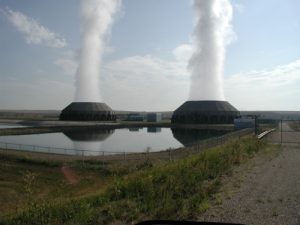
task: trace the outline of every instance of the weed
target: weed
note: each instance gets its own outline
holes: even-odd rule
[[[260,198],[256,200],[258,204],[259,203],[262,203],[263,205],[264,201],[264,200]]]
[[[221,194],[219,193],[217,193],[214,197],[216,201],[217,206],[218,205],[221,205],[223,203],[223,199]]]
[[[33,188],[35,184],[37,177],[37,175],[39,174],[28,171],[26,171],[23,177],[24,187],[23,185],[24,189],[24,190],[30,201],[34,192]]]
[[[278,217],[279,215],[277,209],[273,209],[272,212],[272,216],[274,217]]]
[[[113,182],[111,186],[103,195],[83,198],[61,203],[47,203],[30,207],[23,212],[6,219],[7,224],[26,224],[104,224],[122,221],[126,224],[131,223],[138,218],[175,219],[190,219],[195,218],[210,207],[209,201],[217,191],[220,186],[220,177],[230,171],[234,165],[238,165],[254,155],[259,149],[264,148],[265,144],[256,140],[256,138],[248,136],[237,140],[232,140],[225,145],[209,149],[182,159],[164,164],[154,165],[147,163],[141,167],[141,169],[125,175],[112,173],[113,178]],[[97,163],[86,163],[90,166],[94,165],[99,166]],[[216,197],[221,204],[221,197]]]

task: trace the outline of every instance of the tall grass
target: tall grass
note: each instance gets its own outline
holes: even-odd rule
[[[49,167],[57,167],[62,165],[62,162],[52,160],[48,160],[41,158],[33,158],[25,156],[21,156],[10,154],[5,154],[5,152],[1,152],[0,155],[0,160],[4,160],[14,162],[31,165]]]
[[[247,136],[238,140],[233,140],[222,146],[216,147],[178,161],[170,162],[164,165],[156,166],[138,171],[126,176],[115,176],[113,184],[106,193],[100,196],[96,196],[58,203],[45,203],[33,205],[23,212],[21,214],[5,218],[0,224],[108,224],[112,223],[117,224],[124,224],[143,219],[192,219],[204,211],[209,207],[209,199],[216,192],[220,185],[220,177],[230,171],[234,167],[247,159],[266,146],[254,137]]]

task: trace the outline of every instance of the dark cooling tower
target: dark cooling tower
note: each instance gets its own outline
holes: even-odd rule
[[[82,121],[112,121],[116,119],[116,117],[114,113],[111,108],[104,103],[92,102],[73,102],[64,109],[62,111],[60,115],[60,120]]]
[[[92,142],[99,141],[104,141],[114,133],[114,130],[112,129],[80,129],[76,130],[77,129],[63,132],[70,140],[75,141],[94,141]]]
[[[226,130],[212,130],[204,129],[206,130],[198,129],[194,129],[176,128],[171,128],[173,136],[176,139],[182,144],[186,147],[190,145],[194,144],[203,140],[204,140],[215,137],[221,136],[231,131]]]
[[[181,123],[192,124],[190,123],[199,124],[233,124],[235,118],[239,117],[240,115],[239,111],[229,103],[226,101],[187,101],[177,109],[174,112],[172,118],[172,123]]]

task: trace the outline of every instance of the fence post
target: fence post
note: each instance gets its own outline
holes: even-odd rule
[[[171,149],[169,149],[169,161],[171,161]]]
[[[84,151],[82,149],[82,164],[84,167]]]
[[[104,151],[102,151],[102,166],[104,166]]]
[[[281,135],[281,143],[282,145],[282,140],[283,142],[282,137],[282,118],[281,120],[281,128],[280,129],[281,133],[280,131]]]

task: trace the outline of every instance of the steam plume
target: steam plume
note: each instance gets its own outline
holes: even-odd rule
[[[75,101],[80,102],[101,102],[101,98],[99,90],[99,77],[100,65],[104,49],[104,43],[113,21],[113,16],[119,8],[121,0],[81,0],[81,9],[82,31],[82,40],[80,52],[80,60],[76,75],[76,86]]]
[[[191,72],[191,77],[190,100],[225,100],[222,85],[222,78],[226,44],[228,44],[230,35],[233,33],[231,29],[232,7],[229,0],[194,0],[193,4],[196,15],[196,25],[194,29],[193,37],[195,42],[195,50],[189,62],[189,68]]]

